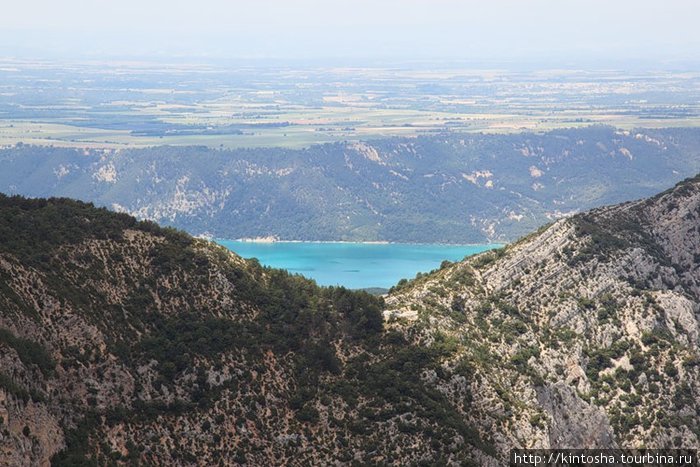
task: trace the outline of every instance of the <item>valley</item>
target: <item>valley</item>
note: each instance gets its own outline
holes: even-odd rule
[[[144,1],[28,0],[4,3],[0,17],[0,467],[309,467],[483,467],[599,464],[696,467],[700,441],[700,215],[700,4],[691,0],[444,0]]]
[[[214,244],[128,216],[67,199],[47,200],[0,196],[0,326],[1,452],[11,465],[50,462],[54,465],[121,463],[213,463],[220,459],[259,465],[348,462],[393,464],[441,461],[447,464],[500,465],[512,448],[696,447],[700,434],[697,417],[700,386],[697,257],[699,253],[700,180],[696,176],[652,198],[602,208],[563,219],[501,249],[486,252],[398,284],[385,299],[340,288],[320,288],[308,280],[243,259]]]

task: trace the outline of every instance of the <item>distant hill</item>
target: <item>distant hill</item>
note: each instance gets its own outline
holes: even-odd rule
[[[0,150],[0,192],[36,197],[64,196],[88,201],[197,234],[207,233],[222,238],[275,236],[295,240],[382,240],[402,242],[434,242],[471,243],[511,241],[546,223],[578,211],[647,196],[700,171],[700,129],[671,129],[623,131],[608,127],[591,127],[582,129],[558,130],[543,134],[483,135],[449,134],[400,139],[318,145],[302,150],[274,149],[216,150],[199,147],[159,147],[119,151],[81,150],[25,146]]]
[[[700,351],[700,176],[652,198],[599,209],[558,221],[503,249],[482,254],[397,285],[385,299],[340,288],[320,288],[308,280],[244,260],[214,244],[120,214],[66,199],[37,200],[0,196],[0,453],[9,465],[45,464],[50,458],[54,465],[156,464],[161,465],[247,465],[418,464],[501,465],[512,447],[700,447]]]

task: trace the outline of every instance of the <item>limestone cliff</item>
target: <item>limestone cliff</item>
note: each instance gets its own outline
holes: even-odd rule
[[[650,199],[599,209],[559,221],[506,248],[451,265],[396,289],[388,299],[385,314],[392,328],[400,329],[424,345],[449,346],[451,355],[442,363],[446,372],[459,375],[437,385],[455,403],[467,389],[475,400],[467,419],[495,438],[500,453],[512,447],[699,447],[700,423],[697,416],[700,397],[698,338],[700,334],[700,178],[694,178]]]

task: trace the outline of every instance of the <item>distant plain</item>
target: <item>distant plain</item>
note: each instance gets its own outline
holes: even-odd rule
[[[559,70],[527,71],[454,69],[388,68],[348,68],[232,65],[112,63],[83,62],[65,66],[53,62],[0,61],[0,145],[29,144],[99,148],[119,148],[164,145],[201,145],[230,148],[275,146],[301,148],[320,143],[439,133],[508,133],[605,124],[623,128],[700,127],[700,73],[677,71],[644,72]]]

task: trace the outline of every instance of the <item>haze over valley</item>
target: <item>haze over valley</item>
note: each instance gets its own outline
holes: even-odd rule
[[[120,2],[27,0],[5,4],[0,19],[0,466],[187,466],[542,465],[515,461],[514,454],[651,454],[671,457],[677,465],[696,465],[700,439],[700,50],[699,8],[695,0],[494,0],[316,0],[233,2],[222,0],[124,0]],[[590,463],[571,458],[561,466]],[[658,458],[643,465],[669,465]]]

